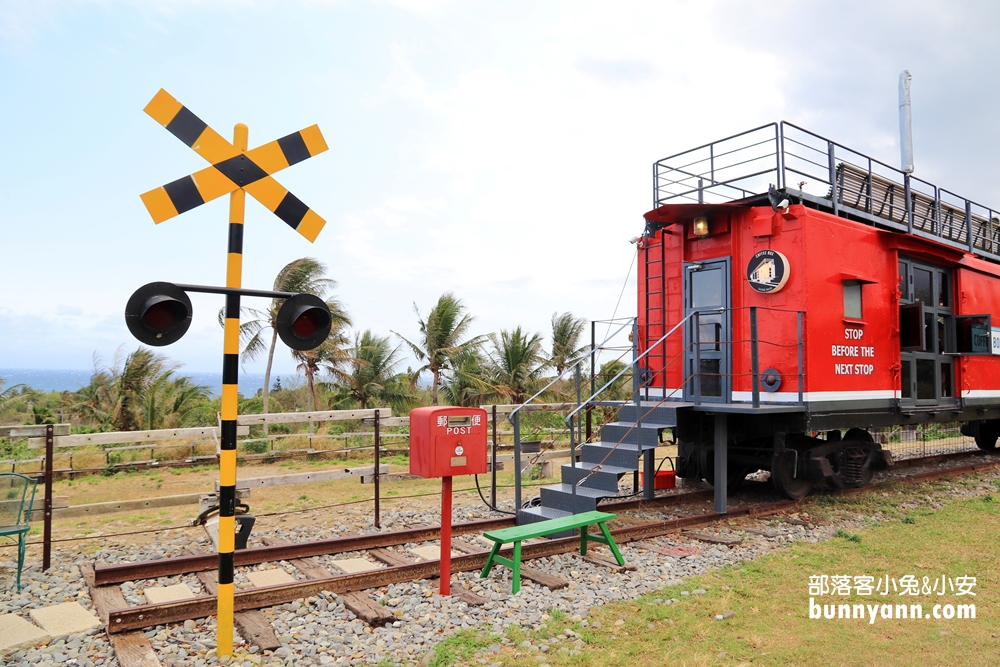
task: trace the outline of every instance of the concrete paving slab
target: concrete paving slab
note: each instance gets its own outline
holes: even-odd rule
[[[0,619],[0,656],[20,649],[33,647],[40,644],[46,644],[52,639],[48,633],[15,614],[1,614]]]
[[[93,628],[97,628],[102,626],[100,619],[77,602],[67,602],[62,604],[30,610],[29,614],[34,622],[53,638],[57,638],[80,633]]]
[[[144,593],[148,602],[152,604],[166,603],[196,597],[193,591],[184,583],[162,587],[155,587],[144,589]]]
[[[247,577],[255,587],[261,587],[291,583],[296,580],[283,569],[270,569],[268,570],[252,571],[247,573]]]
[[[441,550],[440,546],[434,545],[428,545],[409,549],[409,552],[417,556],[423,560],[438,560],[440,557]],[[451,554],[453,558],[463,554],[452,549]]]
[[[347,559],[333,560],[333,564],[346,573],[351,574],[379,569],[380,565],[362,558],[351,558]]]

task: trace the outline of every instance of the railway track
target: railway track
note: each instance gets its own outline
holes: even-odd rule
[[[299,580],[236,591],[237,629],[248,643],[270,650],[280,645],[267,621],[256,611],[326,592],[340,595],[349,611],[373,626],[398,619],[363,591],[438,576],[438,559],[414,560],[403,548],[440,539],[439,526],[416,526],[404,530],[349,536],[295,544],[267,541],[266,545],[235,552],[235,566],[243,567],[283,561],[295,567]],[[117,564],[96,563],[81,568],[96,608],[115,646],[122,667],[153,667],[158,664],[142,630],[155,626],[212,616],[216,611],[215,582],[216,554],[201,553],[146,562]],[[720,515],[697,506],[711,499],[711,490],[663,496],[652,501],[637,499],[604,504],[602,508],[619,514],[619,519],[612,523],[612,532],[620,545],[639,542],[727,519],[773,515],[793,508],[802,501],[776,500],[752,493],[736,498],[728,514]],[[195,573],[207,594],[172,602],[129,606],[120,588],[121,583],[162,578]],[[452,572],[481,570],[489,553],[485,543],[477,543],[473,536],[515,523],[512,517],[481,520],[456,524],[452,527],[453,540]],[[890,479],[869,487],[834,492],[839,495],[861,493],[897,483],[914,483],[975,472],[1000,466],[1000,458],[973,455],[978,461],[937,470],[920,472]],[[577,551],[580,542],[576,537],[523,544],[522,559],[526,561]],[[345,554],[364,555],[373,563],[372,570],[337,575],[321,561],[322,557]],[[522,575],[554,590],[565,586],[568,581],[528,566]],[[687,515],[660,521],[639,520],[629,515],[637,510]],[[457,598],[470,605],[481,605],[487,600],[458,586],[452,586]],[[968,454],[930,457],[929,461],[946,462],[971,458]],[[593,563],[613,569],[620,568],[613,560],[592,556]],[[914,459],[908,465],[929,462]]]

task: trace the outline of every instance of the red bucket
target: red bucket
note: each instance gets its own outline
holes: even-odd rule
[[[654,490],[669,489],[675,488],[676,484],[676,471],[672,470],[667,471],[657,471],[654,478]],[[640,482],[640,486],[644,486],[644,476],[641,471],[639,476]]]

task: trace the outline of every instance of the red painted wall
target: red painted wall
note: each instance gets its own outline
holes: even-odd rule
[[[850,398],[891,398],[899,396],[899,310],[898,260],[901,255],[954,270],[954,314],[994,313],[993,325],[1000,328],[1000,267],[931,241],[879,229],[795,204],[783,215],[767,207],[668,205],[647,214],[647,220],[667,223],[668,234],[659,231],[646,238],[640,251],[639,289],[640,351],[645,350],[655,339],[683,318],[682,263],[730,256],[732,276],[732,385],[735,401],[750,400],[751,380],[749,306],[758,306],[759,370],[774,367],[782,373],[781,400],[796,400],[798,389],[798,331],[795,311],[803,311],[803,364],[805,400],[817,401]],[[746,274],[749,259],[763,248],[782,252],[790,264],[790,276],[782,291],[761,295],[750,286]],[[965,390],[995,390],[1000,396],[1000,357],[962,357],[955,386]],[[682,336],[680,331],[667,341],[666,386],[671,389],[682,386]],[[646,323],[646,275],[652,277],[651,285],[658,290],[661,268],[665,278],[665,328],[659,328],[659,313],[654,311]],[[844,280],[862,280],[862,319],[854,320],[844,318]],[[691,218],[706,210],[710,216],[711,236],[699,240],[690,233]],[[654,386],[662,386],[662,361],[651,356],[650,369],[654,371]],[[650,302],[657,307],[659,293]]]

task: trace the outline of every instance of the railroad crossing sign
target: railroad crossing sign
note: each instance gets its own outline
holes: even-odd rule
[[[211,164],[211,166],[143,194],[141,199],[156,224],[241,188],[311,242],[315,241],[326,221],[276,181],[271,175],[328,149],[317,124],[250,150],[241,150],[225,139],[162,88],[147,105],[144,111]]]
[[[167,345],[182,337],[190,322],[192,308],[186,292],[208,292],[226,295],[223,349],[219,462],[220,471],[218,541],[219,563],[217,595],[217,656],[233,654],[236,449],[239,362],[240,296],[265,297],[283,301],[277,315],[277,330],[283,341],[295,350],[309,350],[323,343],[330,333],[332,321],[328,306],[315,295],[242,289],[242,256],[244,233],[245,193],[249,194],[311,242],[315,241],[326,221],[271,177],[278,171],[328,149],[319,128],[315,125],[248,151],[248,127],[237,123],[232,144],[161,88],[145,108],[146,113],[209,162],[211,166],[143,194],[141,199],[156,224],[228,193],[230,197],[229,226],[225,288],[157,282],[143,286],[133,295],[126,307],[126,322],[137,339],[150,345]]]

